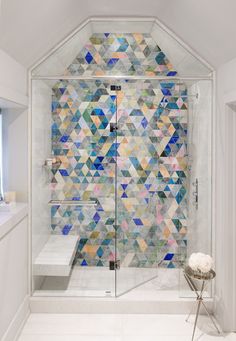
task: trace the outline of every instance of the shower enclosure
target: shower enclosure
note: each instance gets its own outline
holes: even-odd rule
[[[95,32],[89,32],[87,41],[81,42],[83,32],[79,31],[35,68],[31,71],[32,125],[32,213],[31,217],[32,231],[32,290],[34,295],[53,296],[118,296],[149,281],[161,290],[168,289],[179,290],[180,296],[187,294],[185,284],[180,275],[186,256],[195,251],[211,253],[211,136],[212,82],[210,71],[196,59],[189,69],[193,74],[180,75],[154,37],[154,33],[147,32],[147,24],[141,33],[124,32],[104,33],[103,28],[94,26]],[[183,73],[183,64],[178,67]]]

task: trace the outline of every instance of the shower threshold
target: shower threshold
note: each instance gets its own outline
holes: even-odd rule
[[[195,299],[193,293],[187,290],[187,286],[179,291],[179,269],[158,269],[158,276],[135,288],[118,297],[114,297],[114,271],[109,271],[105,268],[103,269],[91,268],[83,269],[75,267],[68,283],[64,283],[67,289],[63,289],[61,283],[54,278],[54,282],[52,277],[46,278],[40,290],[35,291],[33,296],[29,299],[32,312],[65,313],[158,313],[178,313],[187,314],[190,310]],[[209,296],[206,300],[209,310],[212,310],[212,300]],[[130,272],[130,278],[134,278],[134,273]],[[131,280],[126,273],[126,280]],[[96,271],[96,276],[93,275]]]
[[[188,314],[195,302],[195,298],[180,297],[180,294],[178,290],[158,290],[154,291],[152,290],[148,291],[144,290],[139,287],[119,297],[55,297],[35,296],[30,298],[30,308],[32,313],[78,313],[85,314],[83,313],[100,314],[120,314],[124,313],[137,314],[142,314],[146,313],[153,314]],[[205,302],[209,311],[213,311],[213,298],[206,298]]]

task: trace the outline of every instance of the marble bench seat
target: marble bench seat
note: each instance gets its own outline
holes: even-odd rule
[[[36,259],[34,263],[34,275],[39,276],[69,276],[74,258],[75,256],[78,243],[78,236],[66,235],[51,235],[43,248]]]

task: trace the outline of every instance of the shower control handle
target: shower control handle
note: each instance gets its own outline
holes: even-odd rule
[[[110,132],[113,132],[118,130],[118,126],[117,123],[110,123]]]
[[[195,208],[198,209],[198,205],[199,195],[198,191],[199,189],[199,185],[197,177],[194,182],[191,184],[195,187],[193,192],[192,192],[194,199]]]

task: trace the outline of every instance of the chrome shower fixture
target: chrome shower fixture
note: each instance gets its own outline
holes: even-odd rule
[[[198,209],[198,201],[199,195],[198,193],[199,185],[197,177],[194,182],[192,184],[194,187],[193,195],[194,199],[195,208]]]
[[[54,157],[50,158],[47,158],[44,163],[44,166],[48,167],[52,167],[53,166],[61,163],[60,160]]]

